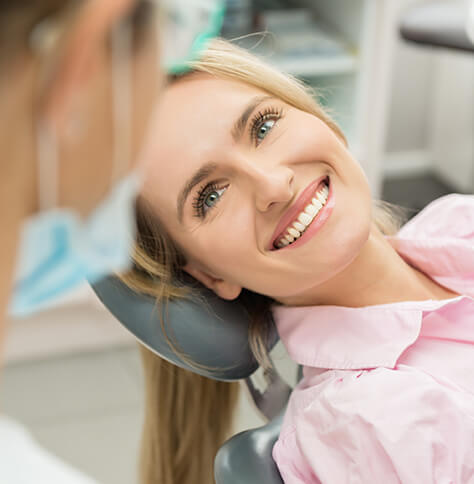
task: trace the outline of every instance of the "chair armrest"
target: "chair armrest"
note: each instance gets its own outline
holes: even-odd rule
[[[272,449],[279,435],[283,417],[283,413],[264,426],[239,433],[224,443],[217,453],[214,464],[214,471],[216,484],[284,484],[272,456]]]

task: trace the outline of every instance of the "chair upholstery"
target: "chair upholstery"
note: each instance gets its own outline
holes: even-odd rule
[[[217,454],[215,462],[215,476],[218,484],[282,484],[281,479],[271,453],[274,444],[278,437],[284,408],[291,389],[274,371],[270,375],[270,384],[264,393],[260,392],[251,384],[250,376],[258,367],[248,343],[248,318],[244,309],[238,301],[223,301],[201,285],[195,287],[196,296],[189,300],[172,301],[166,310],[160,307],[152,297],[136,293],[114,276],[109,276],[91,286],[101,301],[126,329],[130,331],[138,340],[156,354],[176,365],[212,379],[231,381],[245,378],[251,394],[256,404],[267,418],[276,417],[263,427],[238,434],[225,443]],[[198,367],[191,366],[174,352],[163,332],[160,319],[164,314],[169,324],[170,333],[178,346]],[[268,349],[272,348],[279,338],[274,327],[268,342]]]
[[[168,308],[160,308],[153,297],[136,293],[114,276],[109,276],[91,286],[101,301],[126,329],[130,331],[141,343],[163,358],[176,365],[213,379],[229,381],[246,378],[259,367],[253,356],[248,341],[248,318],[242,305],[237,301],[225,301],[216,296],[213,292],[196,283],[193,299],[169,302]],[[198,367],[191,366],[174,352],[163,333],[160,319],[163,315],[169,324],[169,331],[178,346]],[[277,332],[273,327],[268,344],[270,350],[278,340]]]
[[[283,418],[283,413],[264,426],[253,430],[241,432],[230,439],[221,447],[216,456],[214,468],[216,484],[282,484],[283,482],[276,466],[272,458],[272,450],[279,434]]]

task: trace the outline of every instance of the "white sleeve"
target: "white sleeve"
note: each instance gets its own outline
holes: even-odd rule
[[[98,484],[92,480],[37,445],[28,431],[18,423],[4,416],[0,416],[0,484]]]

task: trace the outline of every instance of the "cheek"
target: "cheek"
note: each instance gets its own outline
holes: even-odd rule
[[[213,268],[215,272],[222,275],[227,274],[234,274],[238,271],[240,267],[245,266],[248,261],[249,250],[255,250],[255,246],[254,239],[250,239],[252,232],[243,230],[235,221],[229,222],[225,230],[215,230],[211,231],[201,238],[197,238],[193,240],[192,245],[189,249],[208,266]]]
[[[330,222],[327,226],[327,231],[325,236],[321,238],[319,246],[321,251],[321,275],[325,280],[329,280],[345,269],[360,253],[369,238],[372,221],[372,209],[370,193],[365,187],[352,190],[344,190],[344,186],[340,184],[336,199],[336,204],[331,217]]]
[[[326,124],[312,115],[299,113],[294,119],[288,120],[291,128],[291,137],[287,139],[292,143],[293,148],[297,150],[297,154],[304,160],[306,157],[312,161],[317,160],[326,160],[330,157],[332,153],[339,152],[341,148],[339,140]]]
[[[329,236],[319,239],[317,246],[312,248],[296,260],[292,260],[292,265],[280,273],[283,277],[278,277],[279,271],[275,271],[272,277],[262,277],[259,282],[269,296],[276,298],[284,298],[298,296],[307,291],[313,290],[315,295],[326,287],[331,287],[331,281],[349,266],[359,254],[367,241],[370,233],[370,224],[368,220],[359,219],[344,224],[334,223]]]
[[[332,274],[326,274],[333,276],[345,268],[360,252],[369,237],[371,222],[370,217],[366,214],[349,214],[342,220],[334,220],[333,229],[330,237],[327,238],[323,246],[326,257],[325,264],[328,270]]]
[[[253,221],[246,210],[234,211],[229,210],[221,211],[218,217],[213,220],[207,225],[200,227],[196,232],[180,235],[185,252],[215,274],[223,278],[230,279],[245,286],[248,281],[244,280],[253,272],[252,265],[256,250],[256,239]]]

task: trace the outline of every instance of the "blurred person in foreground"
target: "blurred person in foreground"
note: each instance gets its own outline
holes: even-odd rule
[[[140,161],[140,151],[150,116],[163,83],[165,70],[181,72],[184,62],[192,58],[217,27],[221,14],[220,4],[213,0],[203,2],[159,0],[154,1],[112,0],[0,0],[0,219],[1,223],[0,250],[0,342],[2,349],[6,333],[6,316],[23,317],[45,308],[88,278],[91,283],[109,273],[126,269],[130,263],[129,250],[134,238],[135,227],[134,204],[147,168]],[[92,481],[38,447],[25,428],[5,417],[0,417],[0,483],[88,483]]]

